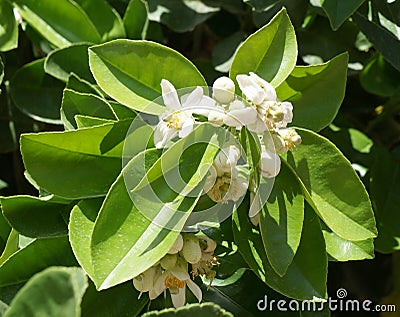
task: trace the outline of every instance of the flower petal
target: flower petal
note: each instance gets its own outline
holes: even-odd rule
[[[224,124],[235,127],[244,126],[255,123],[257,119],[257,111],[252,107],[245,107],[247,108],[229,111],[227,115],[224,119]]]
[[[179,137],[182,138],[186,136],[192,132],[193,130],[194,123],[194,119],[192,118],[188,118],[184,123],[182,126],[182,127],[179,132]]]
[[[257,115],[256,121],[253,123],[246,126],[249,131],[257,133],[261,133],[267,130],[268,128],[264,121],[258,116]]]
[[[280,170],[281,162],[279,155],[275,153],[265,151],[261,153],[260,167],[260,171],[262,176],[268,178],[272,178],[277,176]]]
[[[169,110],[177,110],[181,109],[181,105],[178,96],[177,92],[175,88],[168,80],[164,79],[162,79],[161,84],[162,94],[164,103]]]
[[[187,285],[191,291],[195,296],[198,300],[200,303],[202,299],[202,292],[199,286],[194,282],[190,279],[186,281]]]
[[[260,104],[264,101],[265,97],[265,92],[255,80],[249,76],[245,75],[237,75],[237,77],[236,78],[240,88],[244,95],[252,102],[256,105]]]
[[[200,102],[203,96],[203,91],[201,87],[196,87],[187,97],[183,103],[182,106],[184,108],[196,108]]]
[[[156,148],[158,149],[163,148],[170,139],[174,137],[174,136],[177,132],[177,130],[172,128],[168,128],[167,124],[163,121],[160,121],[156,127],[155,131],[154,132],[154,143]]]
[[[186,300],[185,291],[186,287],[182,287],[184,288],[179,288],[178,293],[176,294],[171,293],[171,296],[172,302],[175,308],[181,307],[185,305]]]
[[[253,72],[250,72],[250,77],[254,79],[263,89],[265,93],[265,99],[268,100],[275,101],[277,100],[277,96],[276,92],[274,88],[270,83],[266,81],[262,78]]]

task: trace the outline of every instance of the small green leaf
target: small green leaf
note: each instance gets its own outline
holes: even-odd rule
[[[0,267],[0,286],[10,285],[26,281],[34,274],[50,266],[76,266],[77,264],[69,244],[67,236],[58,237],[41,239],[36,239],[9,257]]]
[[[250,267],[258,277],[274,290],[286,296],[300,300],[311,299],[314,297],[322,298],[326,298],[327,259],[324,240],[322,235],[320,223],[318,218],[310,208],[305,208],[305,215],[301,240],[299,247],[293,261],[288,268],[285,275],[281,277],[274,270],[271,266],[265,253],[260,233],[251,224],[248,215],[248,208],[247,203],[243,204],[233,215],[233,233],[240,252]]]
[[[75,115],[75,120],[78,129],[93,127],[102,125],[106,124],[111,123],[116,120],[104,119],[100,118],[81,115]]]
[[[332,0],[321,0],[322,7],[328,16],[331,26],[333,30],[337,30],[342,24],[344,22],[358,9],[365,0],[354,0],[350,1]]]
[[[35,134],[25,134],[21,136],[21,150],[26,170],[41,188],[58,196],[70,199],[78,199],[102,196],[106,194],[109,188],[121,170],[121,161],[123,145],[130,125],[130,121],[119,121],[119,122],[91,128],[61,132],[47,132]]]
[[[344,97],[346,84],[347,72],[348,54],[344,53],[323,64],[307,66],[297,66],[286,80],[277,89],[278,97],[282,100],[293,102],[293,120],[292,125],[298,126],[317,131],[321,130],[332,122],[336,115]]]
[[[238,49],[233,60],[229,77],[235,80],[237,74],[246,74],[250,72],[254,72],[270,83],[275,87],[279,86],[289,75],[292,71],[296,64],[297,56],[297,45],[295,31],[284,8],[271,20],[271,22],[250,36]]]
[[[366,36],[370,42],[374,44],[375,49],[380,52],[385,59],[390,63],[398,70],[400,70],[400,54],[398,54],[400,47],[400,41],[390,32],[375,23],[370,21],[360,13],[356,12],[353,16],[354,21],[360,29]]]
[[[85,42],[98,43],[101,41],[101,37],[97,29],[83,9],[75,2],[70,0],[59,0],[55,2],[52,0],[43,0],[39,1],[33,0],[11,0],[12,4],[17,8],[23,18],[27,22],[46,39],[54,45],[58,47],[63,47],[75,42]]]
[[[46,73],[62,81],[67,82],[69,77],[71,73],[73,73],[80,78],[85,80],[89,82],[94,82],[94,78],[91,74],[89,66],[88,48],[91,44],[82,43],[78,43],[52,51],[47,57],[45,61],[44,68]]]
[[[146,37],[147,30],[149,22],[148,19],[148,6],[147,2],[140,0],[131,0],[128,5],[123,18],[123,22],[128,38],[133,39],[140,40],[144,40]]]
[[[207,85],[203,77],[194,65],[181,54],[171,49],[159,44],[146,41],[116,40],[105,44],[91,47],[89,53],[90,68],[99,86],[109,95],[122,104],[136,110],[142,111],[153,114],[160,114],[164,111],[164,107],[151,102],[162,94],[160,84],[162,79],[167,79],[174,85],[176,89],[195,86],[205,86]]]
[[[368,195],[363,185],[350,163],[336,147],[328,140],[311,131],[302,129],[297,129],[303,141],[294,151],[287,154],[287,161],[302,183],[304,194],[307,200],[330,229],[343,239],[354,241],[360,241],[376,237],[377,232],[375,225],[375,220]]]
[[[44,59],[41,59],[28,64],[19,69],[11,80],[10,87],[11,96],[16,106],[24,113],[35,120],[47,123],[56,124],[61,124],[60,117],[60,107],[62,96],[63,84],[58,81],[44,72]]]
[[[111,120],[117,120],[110,105],[107,101],[95,95],[89,94],[79,93],[65,88],[63,96],[61,111],[61,117],[66,128],[71,129],[77,128],[77,124],[75,122],[75,117],[77,114],[84,115],[106,119]]]
[[[293,260],[300,242],[303,225],[304,213],[304,198],[302,194],[302,189],[295,175],[283,164],[281,170],[275,180],[273,189],[265,207],[261,210],[260,219],[260,230],[267,257],[269,262],[277,274],[283,276]]]
[[[0,52],[8,51],[17,48],[18,44],[18,25],[15,18],[11,4],[6,0],[0,0]],[[0,82],[1,84],[1,79]]]
[[[87,278],[82,270],[78,268],[53,267],[45,270],[39,273],[26,283],[17,294],[11,303],[10,307],[4,316],[7,317],[14,317],[29,316],[33,317],[50,316],[58,316],[73,317],[80,316],[81,309],[80,306],[82,298],[88,285]]]
[[[204,303],[202,304],[189,304],[183,307],[175,309],[166,309],[159,311],[155,311],[146,313],[141,317],[155,317],[159,316],[166,317],[185,317],[189,316],[196,317],[201,317],[205,316],[210,317],[234,317],[231,313],[226,311],[219,306],[213,303]]]
[[[28,237],[38,238],[42,237],[59,236],[67,234],[67,225],[64,219],[70,210],[71,208],[70,204],[60,203],[51,201],[51,200],[29,196],[12,196],[8,197],[0,198],[3,214],[12,227],[21,234]]]

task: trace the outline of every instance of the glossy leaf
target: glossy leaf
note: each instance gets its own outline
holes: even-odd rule
[[[0,51],[8,51],[14,49],[18,46],[18,25],[15,18],[11,4],[6,0],[0,0]],[[0,82],[1,84],[1,79]]]
[[[275,272],[268,261],[262,242],[260,233],[251,224],[247,212],[246,204],[242,204],[241,208],[234,213],[233,218],[233,233],[240,252],[250,267],[260,279],[277,292],[289,297],[302,300],[307,299],[311,299],[315,296],[319,298],[326,298],[326,292],[327,259],[324,242],[319,221],[312,210],[306,209],[303,227],[302,236],[298,250],[291,264],[288,268],[285,275],[281,277]]]
[[[60,316],[71,317],[80,316],[80,306],[83,295],[88,285],[87,278],[82,270],[78,268],[52,267],[40,272],[27,282],[14,298],[9,308],[4,316],[9,317],[32,316],[32,317],[49,316]]]
[[[180,0],[148,0],[149,12],[148,16],[151,21],[162,23],[166,25],[171,29],[177,32],[183,32],[192,31],[195,27],[197,25],[203,22],[209,18],[217,11],[219,11],[219,7],[215,7],[212,3],[209,5],[204,1],[198,0],[183,2]]]
[[[342,24],[345,21],[358,9],[365,0],[339,1],[341,0],[321,0],[322,7],[328,16],[331,26],[333,30],[337,30]]]
[[[168,251],[175,241],[194,207],[202,190],[202,186],[197,186],[203,179],[209,165],[217,152],[215,127],[207,125],[201,125],[185,138],[177,142],[158,159],[159,151],[151,150],[140,153],[127,164],[107,195],[95,224],[91,244],[93,264],[95,276],[95,283],[99,289],[105,289],[130,279],[140,274],[160,260]],[[162,171],[172,172],[174,168],[183,172],[181,176],[185,184],[182,190],[170,182],[174,181],[167,174],[163,175]],[[190,149],[191,155],[185,159],[184,155],[177,161],[183,148],[193,144]],[[115,214],[115,206],[119,206],[120,213]],[[114,247],[119,244],[119,248]]]
[[[96,96],[97,95],[80,93],[67,89],[65,89],[63,95],[61,111],[61,117],[66,128],[71,129],[77,128],[77,125],[75,121],[76,114],[85,115],[107,119],[112,120],[117,120],[110,105],[107,101]]]
[[[79,78],[76,74],[72,73],[68,76],[67,84],[65,88],[65,89],[69,89],[74,91],[77,92],[90,94],[94,94],[98,96],[103,97],[103,95],[97,86],[92,84],[89,82],[83,79]]]
[[[59,236],[67,234],[67,226],[65,218],[71,208],[70,204],[61,203],[50,201],[52,200],[38,198],[30,196],[12,196],[8,197],[0,198],[3,214],[12,227],[20,233],[25,236],[37,238],[55,236]]]
[[[197,317],[201,317],[205,316],[210,317],[233,317],[232,313],[226,311],[217,305],[212,303],[204,303],[200,304],[191,304],[175,309],[166,309],[159,311],[155,311],[146,313],[141,317],[155,317],[159,316],[166,317],[183,317],[188,316]]]
[[[329,125],[334,119],[343,100],[345,92],[347,72],[348,54],[344,53],[323,64],[308,66],[297,66],[283,84],[277,88],[278,97],[282,100],[293,102],[293,120],[292,125],[318,131]]]
[[[385,59],[390,63],[398,70],[400,70],[400,54],[398,54],[400,47],[400,41],[391,33],[382,27],[373,22],[369,21],[366,17],[357,12],[352,16],[354,21],[360,29],[366,36],[370,42],[374,44],[375,49],[380,52]]]
[[[360,241],[375,237],[377,233],[375,225],[375,221],[368,195],[362,183],[350,163],[335,146],[328,140],[308,130],[297,129],[303,141],[294,151],[287,154],[287,161],[290,165],[301,181],[306,199],[330,229],[345,240]]]
[[[81,115],[75,115],[75,121],[78,129],[79,129],[98,126],[110,123],[111,123],[115,120],[106,119],[102,119],[97,117],[93,117]]]
[[[62,95],[63,84],[58,81],[44,72],[44,60],[42,59],[26,65],[18,70],[10,82],[10,88],[11,96],[16,106],[24,113],[35,120],[47,123],[56,124],[60,124],[60,106]]]
[[[147,2],[140,0],[131,0],[128,5],[123,18],[123,22],[128,38],[132,39],[141,40],[145,40],[146,36],[149,21],[148,20],[148,6]]]
[[[139,299],[139,292],[132,286],[132,282],[128,280],[128,282],[100,292],[95,289],[94,285],[91,282],[84,296],[81,305],[81,317],[108,317],[112,316],[125,317],[130,317],[139,316],[142,310],[148,302],[148,296],[143,294]]]
[[[63,47],[75,42],[83,42],[100,43],[101,37],[97,29],[83,9],[75,2],[68,0],[59,0],[55,2],[52,0],[43,0],[39,1],[33,0],[12,0],[13,5],[17,8],[23,18],[27,22],[46,39],[54,45],[58,47]]]
[[[296,177],[289,168],[283,165],[279,174],[275,179],[274,186],[266,205],[261,211],[260,216],[260,230],[267,257],[270,264],[278,275],[283,276],[293,260],[300,242],[303,225],[304,213],[304,199],[301,187]]]
[[[130,124],[128,120],[92,128],[63,132],[47,132],[35,134],[26,134],[21,136],[21,150],[26,170],[41,188],[58,196],[70,199],[77,199],[104,196],[119,173],[121,168],[122,149]]]
[[[331,260],[338,261],[350,261],[355,260],[374,259],[374,242],[372,238],[367,240],[359,241],[352,241],[346,240],[342,238],[337,235],[324,225],[323,228],[323,233],[326,245],[326,249],[329,256]]]
[[[89,66],[88,48],[91,44],[82,43],[78,43],[80,44],[75,44],[52,51],[47,57],[45,61],[44,68],[46,73],[62,81],[67,82],[70,74],[73,73],[81,79],[83,79],[89,82],[94,82],[93,76],[91,74]]]
[[[101,42],[104,42],[119,38],[125,38],[125,30],[121,19],[119,15],[115,9],[109,5],[107,1],[103,0],[74,0],[84,11],[99,33]]]
[[[99,86],[109,95],[119,102],[133,109],[153,114],[159,114],[164,112],[164,107],[150,102],[161,95],[161,80],[167,78],[174,85],[176,89],[195,86],[206,86],[206,82],[200,73],[193,64],[179,53],[171,49],[156,43],[144,41],[117,40],[98,46],[94,46],[89,49],[89,57],[91,70]],[[179,68],[179,72],[175,71]]]
[[[67,236],[63,236],[59,237],[41,239],[37,239],[15,253],[4,262],[0,267],[0,286],[10,285],[26,281],[33,275],[50,266],[74,266],[77,264],[68,242]]]
[[[72,209],[70,217],[69,228],[69,238],[71,246],[77,260],[88,276],[92,279],[94,278],[94,274],[90,249],[90,241],[97,215],[101,207],[104,198],[96,198],[94,199],[82,200]]]
[[[297,58],[297,45],[295,31],[284,8],[271,20],[271,22],[247,38],[238,49],[233,60],[229,77],[235,80],[237,74],[246,74],[250,72],[254,72],[270,83],[275,87],[279,86],[289,75],[295,66]]]

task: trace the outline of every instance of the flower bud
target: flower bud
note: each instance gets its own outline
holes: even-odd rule
[[[294,129],[289,128],[287,129],[282,129],[278,131],[278,132],[280,136],[284,141],[287,149],[288,150],[292,151],[295,146],[299,145],[302,141],[301,137],[300,136]]]
[[[202,236],[200,237],[199,237],[201,249],[202,249],[202,252],[209,253],[213,253],[217,246],[217,243],[213,240],[206,236]]]
[[[235,89],[235,85],[233,81],[229,78],[224,76],[219,78],[214,82],[213,87],[213,96],[216,101],[222,104],[229,104],[234,98]]]
[[[276,153],[265,151],[264,150],[261,154],[260,167],[260,171],[262,176],[268,178],[272,178],[278,175],[280,168],[281,163],[280,158]]]
[[[193,264],[194,264],[200,261],[202,253],[198,239],[196,237],[192,237],[188,236],[190,237],[185,238],[184,243],[182,250],[182,254],[184,258],[188,263]]]
[[[170,249],[168,252],[170,254],[175,254],[182,250],[183,244],[183,239],[181,234],[179,234],[174,244]]]

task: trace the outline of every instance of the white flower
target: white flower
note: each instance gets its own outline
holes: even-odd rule
[[[301,145],[302,140],[300,136],[295,130],[291,128],[286,128],[288,129],[281,129],[277,131],[279,135],[283,141],[285,145],[286,151],[291,151],[295,148],[294,147],[299,145],[300,143]]]
[[[259,133],[264,131],[267,129],[274,129],[286,127],[292,120],[293,116],[293,105],[289,102],[281,102],[278,100],[276,92],[272,85],[254,73],[250,73],[250,75],[237,75],[237,80],[240,88],[245,96],[253,105],[257,111],[259,119],[256,123],[248,127],[250,131]]]
[[[280,170],[281,162],[279,155],[273,152],[268,151],[264,149],[261,153],[260,163],[259,168],[261,175],[266,178],[272,178],[277,176]]]
[[[219,103],[224,104],[228,104],[233,101],[235,92],[235,85],[233,81],[229,78],[224,76],[219,78],[214,82],[213,87],[213,98]]]
[[[179,100],[178,93],[172,84],[167,80],[163,79],[161,82],[162,94],[164,103],[167,109],[167,111],[159,118],[160,120],[154,132],[154,141],[156,148],[161,148],[165,146],[169,140],[177,135],[182,138],[188,135],[193,129],[195,121],[192,115],[195,112],[200,112],[203,107],[207,108],[214,106],[215,102],[210,98],[203,95],[203,91],[201,87],[197,87],[193,92],[187,95],[183,96],[181,100]]]
[[[154,299],[159,296],[159,294],[156,290],[154,286],[155,286],[155,282],[161,275],[161,267],[158,265],[150,267],[150,268],[133,279],[133,284],[135,288],[139,291],[140,291],[139,297],[139,299],[144,292],[149,292],[149,296],[151,300]]]
[[[195,295],[200,303],[202,299],[202,294],[201,290],[198,285],[191,280],[188,271],[187,263],[182,259],[178,258],[176,265],[172,269],[166,270],[159,276],[155,282],[154,287],[155,290],[154,293],[160,295],[164,290],[168,289],[171,295],[171,297],[174,307],[180,307],[185,305],[186,299],[186,286],[188,286],[192,293]]]
[[[218,202],[226,203],[230,200],[235,201],[239,200],[246,192],[247,188],[247,179],[238,176],[237,163],[240,157],[239,149],[235,145],[230,145],[223,148],[217,155],[214,160],[213,166],[210,169],[210,174],[206,179],[204,189],[207,194],[213,201]]]
[[[173,245],[168,252],[170,254],[175,254],[182,250],[183,244],[183,238],[181,234],[179,234],[176,240]]]
[[[182,250],[182,254],[184,258],[188,263],[193,264],[199,262],[201,258],[201,250],[199,242],[197,238],[191,235],[186,235],[184,240],[184,244]]]
[[[295,147],[299,145],[302,141],[300,136],[294,129],[290,128],[286,128],[284,129],[279,129],[276,131],[272,131],[269,135],[265,134],[263,138],[265,146],[267,151],[279,153],[284,153],[288,151],[292,151]]]

